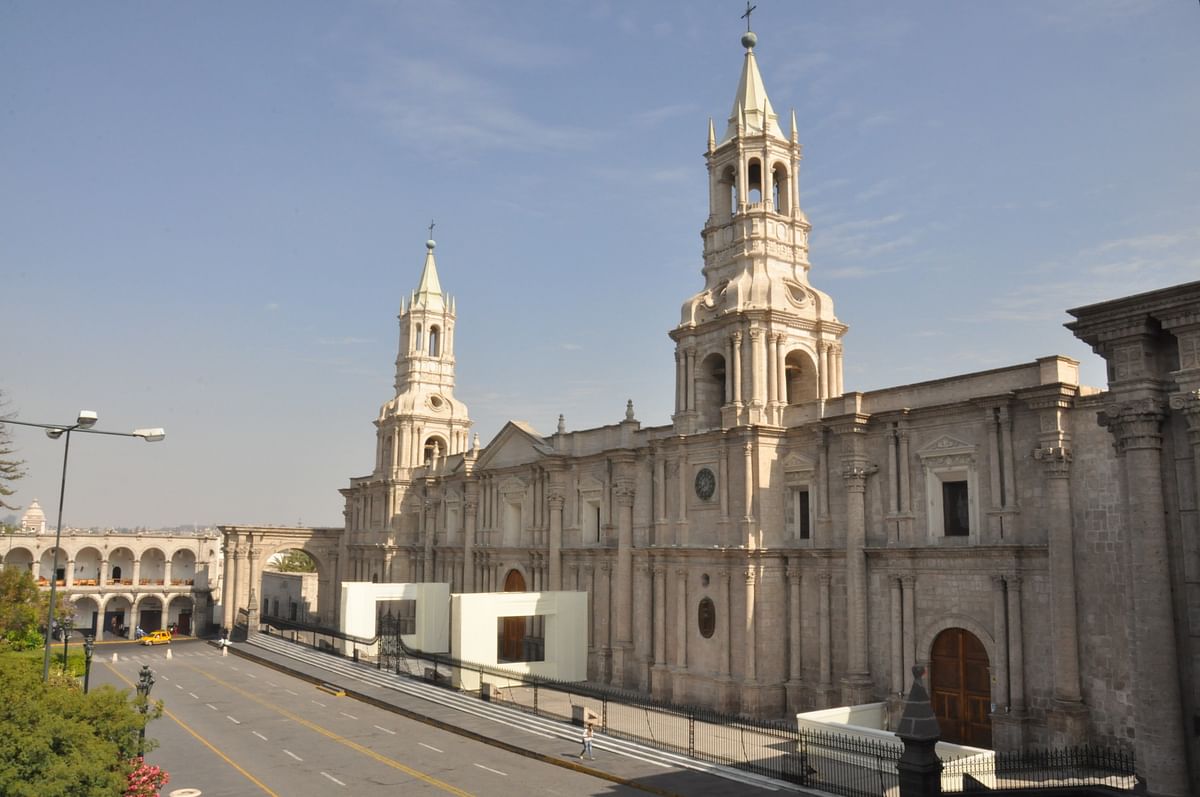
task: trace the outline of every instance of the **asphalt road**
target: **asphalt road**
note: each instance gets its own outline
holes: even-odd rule
[[[309,795],[477,795],[484,797],[548,795],[642,795],[646,793],[482,744],[360,702],[322,692],[309,683],[241,658],[220,656],[218,650],[201,642],[172,642],[170,660],[165,645],[151,648],[130,644],[98,645],[90,681],[93,687],[104,684],[132,690],[142,664],[149,664],[157,679],[150,697],[164,701],[165,715],[148,726],[147,736],[161,743],[146,758],[170,772],[171,781],[162,791],[163,797],[305,797]],[[564,741],[564,757],[577,755],[577,746]]]

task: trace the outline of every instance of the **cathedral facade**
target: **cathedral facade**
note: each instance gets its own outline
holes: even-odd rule
[[[1200,544],[1196,530],[1200,451],[1200,282],[1077,309],[1070,329],[1109,362],[1107,389],[1080,386],[1076,361],[1056,355],[1004,368],[868,392],[846,391],[842,374],[842,324],[829,297],[810,281],[809,224],[799,204],[800,147],[794,115],[781,126],[755,61],[755,34],[746,34],[743,68],[723,133],[710,122],[708,137],[709,214],[703,225],[703,288],[683,302],[675,340],[675,411],[668,426],[643,426],[629,403],[624,418],[607,427],[545,434],[511,421],[485,446],[470,438],[469,410],[454,396],[456,307],[441,285],[431,240],[416,291],[402,304],[394,396],[380,409],[374,467],[345,488],[345,529],[317,558],[336,581],[449,582],[452,591],[579,590],[589,593],[588,678],[667,699],[774,718],[809,708],[903,699],[914,664],[926,665],[944,739],[1003,749],[1088,742],[1133,748],[1159,794],[1185,794],[1198,787],[1193,722],[1200,722]],[[227,533],[227,555],[256,546],[253,528]]]

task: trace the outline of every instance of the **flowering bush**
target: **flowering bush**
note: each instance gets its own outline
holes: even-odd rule
[[[169,782],[169,774],[157,766],[146,764],[142,758],[138,757],[131,761],[133,769],[128,777],[127,786],[123,797],[158,797],[160,789]]]

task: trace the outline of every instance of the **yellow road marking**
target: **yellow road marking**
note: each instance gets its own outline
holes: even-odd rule
[[[185,666],[224,687],[286,717],[291,720],[375,760],[439,789],[460,797],[475,797],[472,794],[381,754],[272,703],[252,693],[243,690],[211,674],[189,664]]]
[[[247,771],[223,753],[206,739],[181,720],[170,711],[164,708],[164,714],[199,741],[232,767],[262,790],[268,797],[280,797],[273,791]],[[107,662],[102,662],[123,682],[131,688],[135,688],[135,685]]]

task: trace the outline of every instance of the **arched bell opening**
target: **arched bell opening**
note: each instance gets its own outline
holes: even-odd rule
[[[786,355],[785,362],[785,368],[787,400],[788,405],[800,404],[819,397],[817,367],[810,355],[805,350],[793,350]]]
[[[721,409],[727,402],[725,387],[726,383],[726,367],[725,358],[719,353],[711,353],[701,363],[695,388],[697,410],[700,416],[700,421],[703,428],[718,428],[721,423]]]

